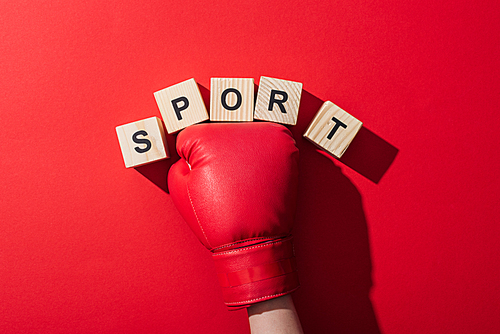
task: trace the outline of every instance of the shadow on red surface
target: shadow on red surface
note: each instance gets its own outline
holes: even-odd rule
[[[292,130],[300,151],[299,169],[299,194],[295,228],[293,230],[301,287],[293,296],[305,333],[319,333],[329,328],[331,333],[381,333],[369,295],[372,284],[372,268],[367,225],[362,203],[362,196],[352,182],[342,173],[337,161],[332,157],[326,159],[313,144],[301,137],[308,124],[323,103],[320,99],[304,91],[302,97],[299,123]],[[379,168],[376,173],[371,171],[373,163],[365,168],[371,177],[376,179],[383,168]],[[349,158],[351,162],[357,162],[356,158]],[[356,150],[356,147],[350,147],[348,150]]]
[[[378,184],[395,159],[399,151],[398,149],[378,136],[366,127],[362,127],[340,160],[340,161],[370,180],[375,183]]]
[[[162,160],[145,165],[134,168],[137,171],[157,186],[164,191],[168,193],[167,179],[168,171],[173,163],[177,161],[179,157],[175,149],[176,136],[167,135],[167,143],[171,158]]]

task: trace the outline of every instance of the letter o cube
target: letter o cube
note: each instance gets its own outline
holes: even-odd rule
[[[254,105],[254,78],[211,78],[210,120],[215,121],[238,122],[253,121]]]

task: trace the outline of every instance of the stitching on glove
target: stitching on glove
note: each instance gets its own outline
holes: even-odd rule
[[[257,248],[266,247],[279,243],[282,243],[289,240],[290,239],[281,239],[276,241],[262,244],[254,246],[236,249],[225,252],[217,253],[213,254],[214,258],[216,256],[231,254],[237,252],[244,251]]]
[[[215,251],[221,249],[230,247],[243,243],[250,241],[256,241],[260,240],[269,239],[269,237],[261,237],[257,238],[251,238],[240,241],[233,243],[217,247],[212,249],[211,251]],[[286,236],[277,236],[277,238],[283,238]]]
[[[245,304],[251,302],[257,301],[263,299],[273,297],[273,298],[276,297],[288,294],[296,290],[300,287],[300,285],[295,288],[291,290],[281,293],[265,296],[248,300],[244,301],[232,302],[226,302],[227,305],[232,304],[236,305],[241,304]]]
[[[211,248],[212,248],[205,233],[201,224],[200,223],[195,207],[194,207],[190,192],[188,184],[186,182],[186,186],[189,199],[198,224],[205,238],[207,245]]]

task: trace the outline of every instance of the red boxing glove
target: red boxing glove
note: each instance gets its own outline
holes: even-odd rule
[[[172,166],[168,174],[169,191],[176,207],[199,239],[212,253],[226,305],[230,307],[243,307],[290,293],[299,287],[291,234],[296,202],[298,177],[298,151],[290,131],[282,125],[265,122],[246,123],[209,123],[194,125],[183,130],[177,137],[177,151],[181,159]]]

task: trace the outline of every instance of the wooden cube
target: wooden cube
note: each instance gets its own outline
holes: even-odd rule
[[[331,102],[326,100],[317,113],[306,131],[304,137],[336,157],[340,159],[362,126],[362,122],[358,120]]]
[[[163,127],[161,120],[157,117],[153,117],[123,125],[115,127],[126,168],[135,167],[170,157]]]
[[[254,78],[211,78],[210,121],[253,121],[254,105]]]
[[[153,93],[169,134],[176,132],[190,125],[204,121],[208,119],[208,113],[197,84],[193,78]]]
[[[262,76],[260,80],[258,92],[254,118],[257,119],[292,125],[296,125],[298,115],[303,83],[267,77]]]

